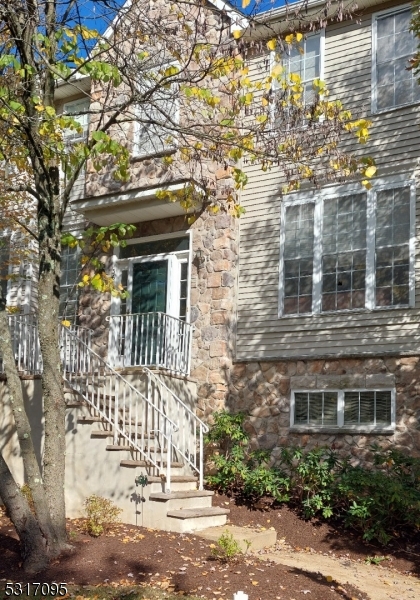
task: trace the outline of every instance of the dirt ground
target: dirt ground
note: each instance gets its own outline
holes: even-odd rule
[[[151,585],[163,594],[190,595],[211,600],[215,598],[233,599],[233,594],[241,590],[249,595],[249,600],[297,600],[306,596],[312,600],[327,600],[337,598],[368,600],[370,596],[349,585],[341,585],[325,574],[311,573],[295,567],[282,565],[263,555],[245,557],[234,563],[224,564],[212,557],[211,543],[193,535],[182,535],[125,525],[121,525],[108,535],[95,539],[81,532],[82,521],[69,521],[70,540],[75,550],[54,562],[47,571],[36,576],[36,582],[63,582],[75,586],[107,584],[117,586],[134,586]],[[420,575],[420,540],[398,541],[386,550],[377,546],[364,544],[357,535],[323,524],[307,522],[300,519],[290,509],[251,510],[245,506],[236,505],[234,501],[224,496],[215,496],[214,504],[230,508],[230,522],[235,525],[250,527],[254,529],[274,528],[278,535],[278,548],[308,552],[308,566],[315,555],[361,563],[379,556],[378,571],[385,566],[415,579]],[[8,581],[27,582],[20,563],[19,543],[9,520],[4,515],[0,520],[0,592]],[[372,595],[369,600],[377,600]]]

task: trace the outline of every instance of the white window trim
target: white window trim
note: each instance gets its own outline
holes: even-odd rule
[[[339,186],[331,186],[318,191],[293,193],[283,199],[281,205],[280,238],[279,281],[278,296],[278,318],[302,318],[314,315],[331,315],[339,313],[350,313],[415,308],[415,249],[416,243],[415,234],[416,189],[414,176],[410,178],[403,174],[401,175],[379,178],[372,182],[372,188],[368,191],[356,183]],[[321,311],[322,272],[321,268],[322,254],[322,235],[323,203],[325,199],[341,197],[364,192],[367,196],[366,288],[365,307],[354,309],[344,309],[333,311]],[[374,262],[375,252],[375,236],[369,235],[369,231],[375,231],[376,192],[387,189],[394,189],[400,187],[410,187],[410,221],[409,244],[409,305],[384,306],[380,307],[375,306],[375,266]],[[283,314],[284,306],[284,257],[285,235],[285,214],[287,206],[315,203],[314,218],[314,257],[312,297],[312,312],[301,314]]]
[[[407,103],[385,108],[380,110],[377,109],[377,92],[376,61],[377,39],[377,19],[386,15],[397,14],[398,12],[402,12],[412,7],[411,3],[376,12],[372,14],[371,41],[372,48],[371,63],[371,114],[381,114],[400,109],[400,108],[418,105],[419,101]]]
[[[319,79],[323,80],[324,76],[325,48],[325,28],[310,33],[305,36],[308,38],[318,35],[320,36],[320,68]],[[275,57],[280,57],[280,53],[274,50],[270,52],[270,59],[269,63],[270,75],[273,69],[279,62]],[[277,89],[277,87],[274,83],[273,90]]]
[[[87,119],[86,129],[81,133],[79,133],[74,130],[66,129],[64,133],[64,142],[71,145],[80,142],[86,141],[89,131],[90,117],[89,113],[86,113]],[[71,112],[71,107],[76,105],[80,103],[84,103],[88,111],[90,104],[90,99],[86,97],[68,102],[63,105],[63,113],[69,116],[73,116],[77,122],[79,115],[75,114]]]
[[[390,387],[377,389],[356,388],[342,389],[335,388],[327,389],[295,389],[291,391],[290,408],[290,428],[296,431],[303,430],[312,430],[316,432],[323,430],[366,432],[379,432],[383,433],[388,432],[394,432],[396,425],[396,393],[395,388]],[[387,426],[381,426],[364,424],[348,425],[344,425],[344,394],[348,392],[391,392],[391,424]],[[313,425],[300,423],[294,424],[295,408],[295,393],[330,393],[329,392],[337,393],[337,425]]]
[[[146,256],[142,256],[123,259],[119,259],[120,247],[115,248],[112,260],[115,281],[117,285],[121,282],[121,274],[124,269],[128,270],[128,277],[127,281],[128,287],[131,283],[129,274],[132,269],[131,264],[135,262],[148,262],[160,260],[169,260],[171,256],[178,256],[184,262],[186,258],[188,265],[188,276],[187,301],[186,322],[189,323],[190,317],[190,303],[191,281],[192,247],[193,239],[191,230],[185,230],[166,234],[160,234],[127,240],[127,246],[142,243],[185,237],[189,236],[189,250],[184,250],[167,253],[163,253]],[[117,297],[111,297],[110,315],[120,315],[121,300]],[[131,304],[130,297],[127,300],[127,312],[130,312]],[[171,284],[170,277],[168,273],[168,283]]]

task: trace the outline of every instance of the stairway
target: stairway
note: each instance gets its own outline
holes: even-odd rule
[[[183,533],[224,525],[229,510],[212,506],[213,492],[203,489],[203,463],[204,435],[208,430],[206,425],[153,373],[144,367],[138,367],[142,374],[140,389],[134,387],[94,352],[69,329],[62,327],[63,371],[67,409],[67,505],[70,518],[80,516],[84,499],[94,493],[111,499],[124,510],[121,517],[124,522],[152,528]],[[145,485],[134,487],[139,475],[146,477]]]

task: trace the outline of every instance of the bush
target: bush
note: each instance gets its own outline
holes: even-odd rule
[[[411,534],[420,530],[420,459],[407,456],[396,450],[382,451],[376,446],[371,446],[375,453],[374,466],[370,469],[351,466],[347,464],[342,469],[333,491],[335,498],[337,515],[342,517],[346,526],[352,527],[363,532],[363,537],[368,541],[375,539],[386,545],[394,537],[406,533]]]
[[[374,463],[369,467],[355,467],[350,464],[351,456],[340,459],[337,453],[328,448],[320,447],[311,450],[295,447],[282,449],[278,468],[268,467],[269,453],[261,450],[250,451],[249,437],[243,427],[245,416],[241,414],[232,415],[224,411],[214,414],[214,424],[207,437],[207,442],[218,443],[219,451],[211,456],[218,473],[206,478],[209,484],[219,490],[244,496],[253,502],[267,495],[280,502],[286,502],[301,511],[306,518],[318,516],[339,518],[345,526],[353,528],[361,532],[367,541],[374,540],[386,544],[395,536],[420,532],[420,459],[407,456],[396,450],[383,451],[376,445],[370,446],[374,453]]]
[[[238,560],[240,556],[244,554],[241,549],[238,543],[234,538],[232,534],[227,531],[222,534],[215,544],[211,544],[211,553],[213,557],[222,562],[233,562]],[[250,544],[252,543],[245,541],[249,549]]]
[[[275,500],[282,501],[289,499],[287,493],[289,481],[278,469],[266,466],[269,459],[269,453],[260,450],[251,451],[249,447],[249,437],[243,428],[243,424],[245,416],[241,413],[231,415],[226,410],[214,414],[214,424],[206,437],[206,443],[217,444],[219,449],[210,457],[217,471],[216,474],[207,476],[207,484],[225,493],[233,493],[240,494],[255,501],[265,495],[272,496]]]
[[[111,528],[119,522],[119,515],[123,510],[119,508],[110,500],[96,495],[92,495],[85,500],[84,504],[87,520],[85,525],[86,531],[88,534],[94,537],[98,537],[104,533],[108,532]]]

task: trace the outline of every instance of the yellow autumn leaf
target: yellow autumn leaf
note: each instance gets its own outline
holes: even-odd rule
[[[268,98],[263,97],[262,100],[262,104],[263,106],[267,106],[269,103],[267,99]]]
[[[363,186],[368,190],[372,188],[372,184],[367,180],[363,180],[362,183]]]
[[[284,69],[282,65],[280,64],[276,64],[272,70],[271,75],[272,77],[276,77],[282,74],[282,73]]]
[[[253,584],[251,585],[258,586],[258,581],[252,581],[251,583]]]
[[[328,582],[332,582],[333,580],[332,576],[329,575],[325,577],[326,581]]]
[[[234,39],[239,39],[241,36],[241,30],[234,30],[232,34],[233,34]]]
[[[270,51],[274,51],[276,47],[277,43],[276,39],[272,39],[267,42],[267,47]]]
[[[369,178],[373,177],[375,174],[377,170],[376,166],[372,166],[374,165],[370,166],[365,170],[365,176]]]
[[[71,322],[67,320],[63,320],[61,323],[62,325],[66,327],[70,327],[71,326]]]
[[[297,42],[300,42],[303,38],[303,34],[299,32],[297,33],[296,34],[296,38]]]
[[[294,34],[290,34],[285,37],[285,42],[288,44],[292,44],[294,36],[292,35]]]
[[[250,3],[250,0],[242,0],[242,8],[246,8]]]

